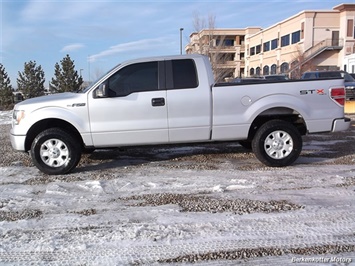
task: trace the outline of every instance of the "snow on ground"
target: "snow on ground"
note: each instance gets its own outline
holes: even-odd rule
[[[124,165],[113,157],[109,160],[98,160],[97,164],[81,164],[73,174],[51,177],[42,174],[35,167],[26,167],[17,162],[12,166],[0,166],[0,265],[188,265],[193,262],[197,265],[331,265],[355,265],[355,157],[350,154],[350,164],[336,163],[343,158],[332,157],[335,147],[347,140],[353,146],[353,132],[345,139],[332,139],[325,134],[325,140],[316,139],[305,141],[303,156],[292,166],[284,168],[265,168],[251,155],[235,144],[227,147],[237,150],[236,154],[214,153],[215,149],[200,145],[192,147],[168,147],[143,150],[139,163],[131,163],[135,160],[126,154]],[[11,112],[0,112],[0,123],[7,126],[11,116]],[[169,159],[147,160],[144,155],[154,153]],[[208,150],[209,154],[204,154],[203,150]]]
[[[0,125],[9,124],[11,123],[11,119],[12,111],[0,111]]]

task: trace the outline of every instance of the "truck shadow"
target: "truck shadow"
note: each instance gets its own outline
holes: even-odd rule
[[[117,170],[137,168],[150,164],[156,166],[177,169],[197,169],[205,170],[222,169],[227,164],[237,170],[259,170],[272,169],[271,167],[267,167],[258,161],[251,150],[246,149],[236,142],[221,142],[217,143],[205,143],[186,145],[168,145],[118,148],[107,150],[98,150],[90,154],[84,154],[80,163],[75,172],[88,172],[112,169],[117,169]],[[330,164],[355,164],[355,121],[352,121],[350,129],[346,131],[333,133],[309,135],[303,137],[303,150],[299,158],[293,165]]]
[[[186,167],[199,168],[217,169],[219,164],[223,161],[235,161],[248,159],[257,161],[251,151],[244,148],[236,143],[229,142],[225,143],[215,143],[183,145],[167,145],[119,148],[107,150],[97,150],[91,154],[84,154],[75,172],[88,171],[95,171],[104,170],[115,168],[119,169],[126,168],[138,167],[149,164],[154,163],[154,166],[158,166],[174,168],[182,168]]]

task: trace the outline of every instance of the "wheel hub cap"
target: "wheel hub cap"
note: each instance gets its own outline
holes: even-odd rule
[[[294,146],[292,137],[286,132],[284,131],[278,130],[269,134],[265,140],[264,144],[264,148],[267,155],[275,159],[282,159],[287,157],[293,150]]]
[[[68,163],[70,159],[69,155],[69,151],[66,144],[62,141],[58,139],[48,139],[48,140],[44,142],[41,146],[40,151],[40,156],[42,160],[47,166],[54,167],[59,167],[64,165]]]
[[[50,148],[50,150],[48,152],[49,157],[54,158],[58,158],[60,156],[60,152],[58,148],[54,147],[55,148]]]
[[[278,139],[274,141],[273,140],[272,147],[276,150],[281,150],[284,145],[284,142],[282,140]]]

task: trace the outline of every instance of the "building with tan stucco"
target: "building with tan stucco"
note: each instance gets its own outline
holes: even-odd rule
[[[352,55],[355,51],[355,30],[354,26],[355,12],[355,4],[341,4],[336,6],[331,10],[306,10],[264,29],[253,27],[242,29],[206,29],[190,34],[190,42],[185,48],[186,53],[201,53],[206,54],[210,57],[214,70],[220,73],[221,79],[275,74],[286,73],[292,78],[298,78],[305,71],[319,69],[341,69],[355,74],[355,61]]]

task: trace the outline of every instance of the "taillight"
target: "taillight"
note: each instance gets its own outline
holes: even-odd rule
[[[345,89],[343,88],[332,88],[330,91],[330,95],[331,99],[337,103],[342,106],[344,106],[345,102]]]

